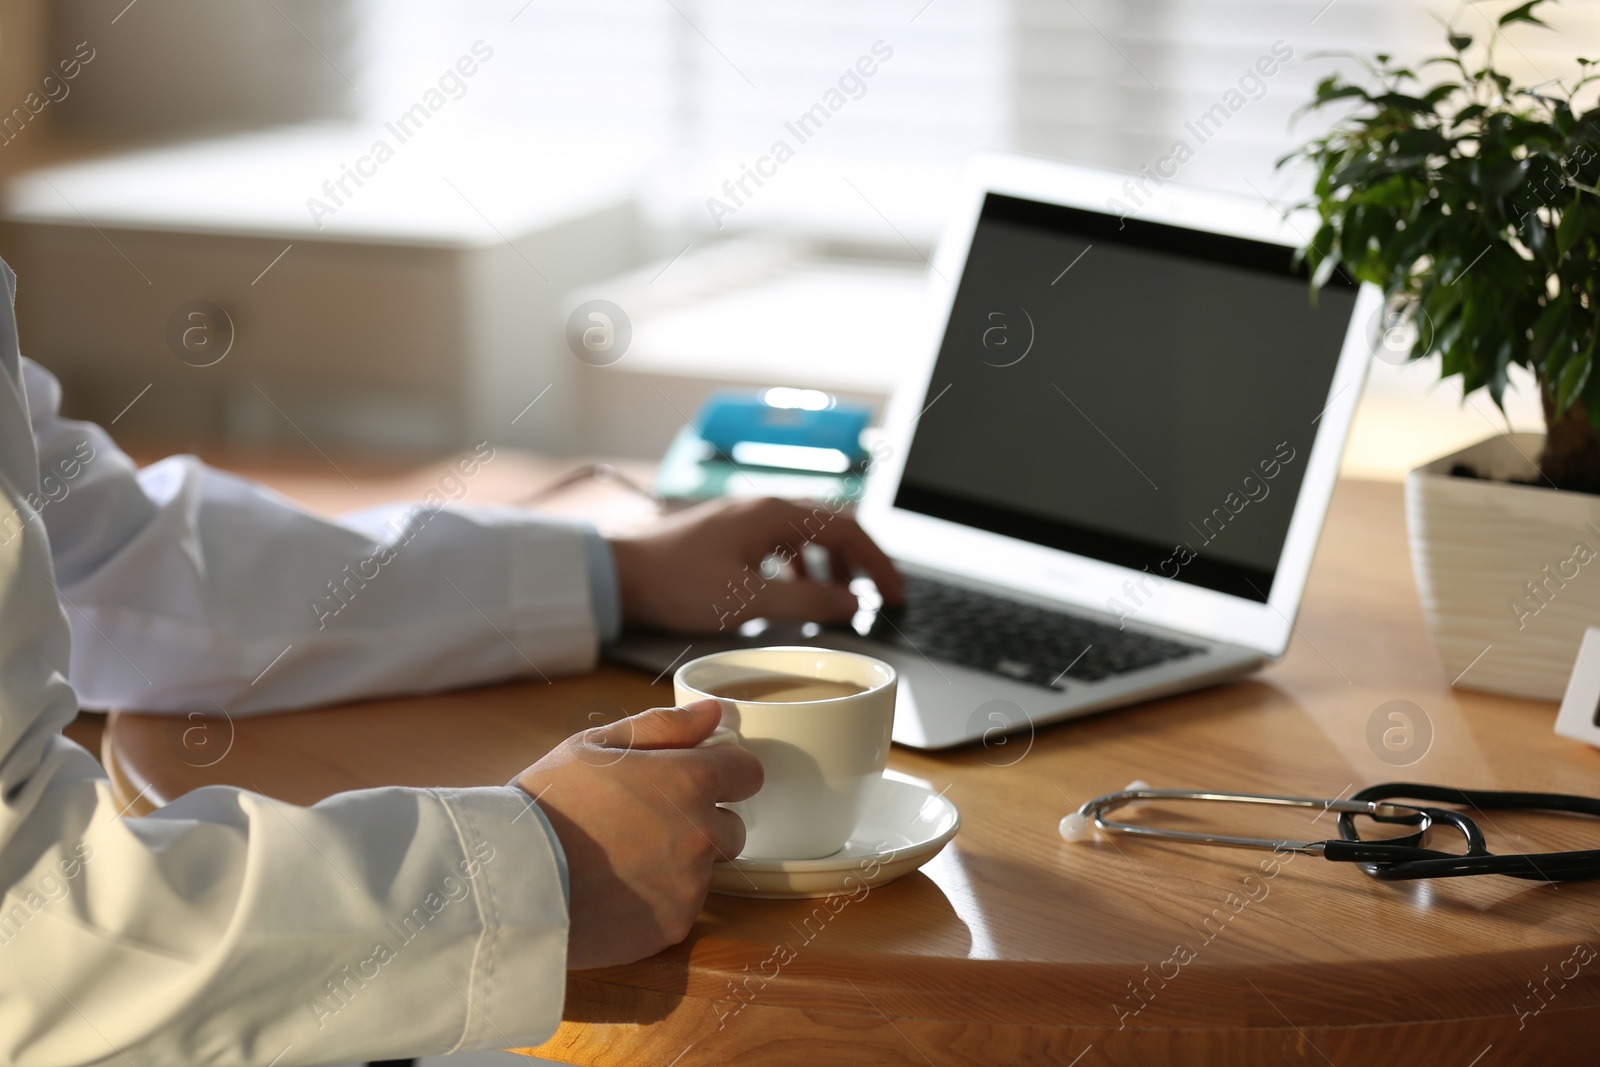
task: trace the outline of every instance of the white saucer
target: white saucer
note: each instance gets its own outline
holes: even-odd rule
[[[961,816],[953,803],[910,777],[888,770],[869,794],[861,820],[843,849],[827,857],[805,860],[738,859],[712,865],[711,892],[740,897],[799,899],[854,892],[888,883],[916,869],[932,859],[958,831]]]

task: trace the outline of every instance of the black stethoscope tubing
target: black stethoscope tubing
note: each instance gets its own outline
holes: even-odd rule
[[[1325,859],[1357,863],[1364,872],[1377,879],[1389,881],[1459,877],[1493,874],[1544,882],[1574,881],[1600,877],[1600,849],[1530,854],[1497,855],[1488,851],[1483,834],[1474,820],[1454,808],[1435,807],[1413,804],[1436,824],[1447,824],[1462,834],[1467,849],[1462,853],[1449,853],[1421,847],[1422,832],[1376,842],[1363,841],[1356,830],[1354,813],[1338,814],[1339,839],[1323,842]],[[1564,794],[1462,789],[1413,783],[1385,783],[1357,791],[1350,800],[1401,803],[1408,801],[1457,805],[1478,811],[1513,810],[1559,812],[1600,818],[1600,799]],[[1386,822],[1405,822],[1406,818],[1368,816]]]

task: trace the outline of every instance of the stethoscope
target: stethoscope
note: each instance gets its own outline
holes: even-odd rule
[[[1565,794],[1472,790],[1408,783],[1388,783],[1371,786],[1341,800],[1258,794],[1149,789],[1136,782],[1127,789],[1093,799],[1060,821],[1060,835],[1070,842],[1087,839],[1091,826],[1101,831],[1198,844],[1316,855],[1331,861],[1356,863],[1369,875],[1386,881],[1496,874],[1551,883],[1600,877],[1600,849],[1534,854],[1496,855],[1489,852],[1479,826],[1459,809],[1434,804],[1458,805],[1478,811],[1513,810],[1563,812],[1600,818],[1600,799]],[[1108,819],[1106,815],[1128,805],[1148,801],[1199,801],[1294,807],[1337,813],[1338,838],[1316,841],[1277,840],[1185,831]],[[1459,855],[1422,847],[1424,836],[1434,826],[1446,826],[1460,833],[1467,846]],[[1362,840],[1354,822],[1361,815],[1378,823],[1406,827],[1410,832],[1382,839]]]

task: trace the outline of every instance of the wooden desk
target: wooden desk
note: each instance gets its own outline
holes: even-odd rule
[[[1144,778],[1155,785],[1333,796],[1387,780],[1600,793],[1600,752],[1553,736],[1554,706],[1451,690],[1425,633],[1406,556],[1399,485],[1345,481],[1339,486],[1289,656],[1253,679],[1043,730],[1000,746],[930,756],[897,749],[890,765],[948,791],[964,814],[961,835],[924,870],[840,906],[711,897],[688,941],[642,963],[572,976],[564,1027],[538,1054],[582,1064],[822,1063],[925,1064],[1445,1064],[1474,1067],[1579,1062],[1600,1029],[1600,958],[1577,967],[1574,946],[1600,947],[1600,885],[1541,886],[1499,878],[1381,885],[1349,867],[1298,856],[1265,878],[1256,866],[1263,854],[1118,841],[1065,845],[1056,834],[1057,819],[1084,799]],[[227,782],[306,804],[336,791],[380,784],[460,785],[502,782],[597,710],[611,716],[670,700],[670,689],[634,672],[609,667],[594,675],[240,722],[227,758],[202,771],[181,760],[183,723],[154,716],[113,715],[103,753],[123,796],[164,802],[202,783]],[[1386,765],[1367,743],[1368,718],[1389,700],[1413,701],[1432,723],[1432,749],[1411,767]],[[1600,844],[1600,831],[1570,819],[1498,816],[1484,822],[1492,848],[1538,850]],[[1308,834],[1304,816],[1271,824],[1288,836],[1334,835],[1330,816]],[[795,957],[780,968],[768,961],[785,942]]]

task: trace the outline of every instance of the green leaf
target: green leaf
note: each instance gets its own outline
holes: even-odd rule
[[[1499,342],[1494,351],[1492,364],[1487,384],[1491,398],[1499,409],[1504,413],[1504,396],[1508,381],[1508,370],[1512,354],[1512,340],[1507,338]]]
[[[1465,77],[1469,76],[1460,55],[1442,55],[1425,58],[1418,65],[1420,69],[1435,65],[1442,64],[1453,66]]]
[[[1570,335],[1565,332],[1566,325],[1563,321],[1557,328],[1554,335],[1550,339],[1552,346],[1541,365],[1535,366],[1535,372],[1542,386],[1546,386],[1552,389],[1566,371],[1567,365],[1576,351],[1576,347]]]
[[[1583,145],[1600,145],[1600,107],[1588,112],[1577,120],[1573,132],[1568,135],[1574,148]]]
[[[1461,90],[1459,83],[1443,82],[1434,86],[1424,94],[1423,99],[1431,106],[1435,106]]]
[[[1580,195],[1562,209],[1560,221],[1557,226],[1557,248],[1559,256],[1564,257],[1577,243],[1583,232],[1585,208],[1583,199]]]
[[[1361,157],[1333,172],[1332,181],[1335,187],[1352,186],[1364,186],[1370,178],[1385,167],[1385,161],[1368,157]]]
[[[1547,228],[1536,212],[1529,210],[1522,217],[1520,237],[1538,261],[1544,259],[1547,242]]]
[[[1403,156],[1423,156],[1448,155],[1455,142],[1445,136],[1433,127],[1403,131],[1394,138],[1394,153]]]
[[[1481,284],[1495,287],[1476,294],[1476,298],[1492,303],[1498,315],[1507,306],[1520,302],[1522,294],[1532,291],[1525,262],[1510,245],[1502,241],[1495,241],[1477,266],[1472,268],[1470,276],[1475,287]],[[1509,323],[1496,323],[1496,330],[1509,329]]]
[[[1331,223],[1324,222],[1312,238],[1309,247],[1315,262],[1319,263],[1329,255],[1336,248],[1337,230]]]
[[[1449,45],[1458,53],[1463,51],[1469,47],[1472,43],[1473,39],[1470,35],[1453,33],[1448,36]]]
[[[1556,398],[1556,414],[1564,413],[1586,384],[1591,373],[1592,361],[1587,352],[1569,359],[1561,372],[1557,383]]]
[[[1526,22],[1544,26],[1549,25],[1531,14],[1533,8],[1546,1],[1544,0],[1528,0],[1530,1],[1506,13],[1499,18],[1497,25],[1501,27],[1517,22]]]
[[[1441,353],[1441,378],[1464,373],[1464,350],[1460,343],[1460,337],[1463,326],[1461,316],[1456,316],[1444,325],[1436,327],[1434,351]]]
[[[1374,97],[1369,97],[1370,101],[1380,106],[1411,113],[1432,115],[1436,113],[1434,105],[1427,100],[1411,95],[1395,92],[1387,92]]]
[[[1336,257],[1331,256],[1321,260],[1314,271],[1311,283],[1313,291],[1319,290],[1325,286],[1332,277],[1338,265]]]
[[[1552,104],[1552,112],[1554,117],[1556,130],[1562,138],[1569,137],[1577,125],[1571,108],[1566,101],[1557,99]]]
[[[1545,307],[1534,324],[1529,346],[1529,355],[1536,365],[1543,364],[1541,373],[1546,376],[1557,373],[1559,369],[1549,361],[1557,351],[1556,340],[1560,332],[1564,328],[1571,305],[1571,293],[1562,293]]]
[[[1520,186],[1529,168],[1529,160],[1523,159],[1495,164],[1484,168],[1481,181],[1485,192],[1496,198],[1504,198]]]
[[[1371,97],[1367,90],[1360,86],[1349,84],[1331,84],[1325,83],[1318,87],[1314,99],[1314,105],[1319,105],[1346,98],[1357,97],[1370,101]]]

